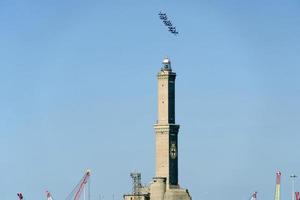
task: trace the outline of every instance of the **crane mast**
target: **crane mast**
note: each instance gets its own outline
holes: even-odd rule
[[[48,191],[46,191],[47,200],[53,200],[51,193]]]
[[[253,192],[251,196],[250,200],[256,200],[257,198],[257,192]]]
[[[91,171],[89,170],[88,169],[84,176],[81,180],[79,186],[79,187],[75,195],[74,200],[79,200],[80,196],[82,192],[90,177],[90,175]]]
[[[85,189],[87,185],[88,187],[89,180],[91,173],[91,171],[89,170],[87,170],[82,178],[72,191],[68,196],[66,199],[67,200],[79,200],[81,196],[82,192],[83,194],[83,199],[86,200],[85,197]],[[90,196],[89,195],[89,186],[88,188],[88,200],[89,200]]]
[[[279,171],[277,172],[276,173],[276,179],[275,194],[275,200],[280,200],[280,188],[281,176],[281,172]]]
[[[21,193],[17,193],[17,195],[19,199],[19,200],[23,200],[23,194]]]

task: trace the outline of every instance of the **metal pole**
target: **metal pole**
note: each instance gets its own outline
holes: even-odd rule
[[[83,192],[83,196],[84,198],[83,199],[85,200],[85,192],[86,188],[85,190],[86,186],[84,186],[83,190],[84,188]]]
[[[295,200],[295,191],[294,193],[295,187],[295,178],[298,177],[294,174],[293,173],[290,177],[292,182],[292,200]]]
[[[295,187],[295,181],[296,180],[292,179],[292,200],[295,200],[295,193],[294,195]]]
[[[88,200],[89,200],[91,199],[90,195],[91,197],[90,190],[90,186],[91,182],[90,184],[91,180],[89,178],[88,183]]]

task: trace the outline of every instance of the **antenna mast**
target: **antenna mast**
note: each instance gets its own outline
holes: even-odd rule
[[[134,172],[130,174],[131,177],[133,181],[133,185],[132,192],[134,195],[138,195],[140,193],[140,189],[142,185],[141,184],[141,173],[137,172]]]

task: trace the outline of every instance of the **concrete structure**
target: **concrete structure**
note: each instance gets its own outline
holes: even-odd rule
[[[140,186],[139,193],[133,192],[133,194],[128,195],[124,195],[124,200],[191,200],[191,196],[189,194],[187,189],[180,188],[178,181],[178,132],[180,126],[175,123],[175,83],[176,73],[172,72],[171,63],[169,59],[165,58],[163,61],[163,66],[157,75],[158,83],[158,118],[156,124],[154,125],[156,141],[156,172],[152,182],[147,186]]]

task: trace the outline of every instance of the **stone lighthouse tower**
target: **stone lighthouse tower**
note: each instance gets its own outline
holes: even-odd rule
[[[175,85],[176,73],[172,71],[170,59],[166,58],[163,61],[163,66],[157,75],[158,83],[158,110],[157,121],[154,125],[156,146],[156,163],[155,176],[150,184],[146,186],[142,186],[134,189],[133,194],[128,194],[124,195],[124,200],[191,200],[188,190],[180,187],[178,179],[178,137],[179,125],[175,121]]]
[[[178,183],[178,137],[179,125],[175,123],[175,85],[176,73],[172,71],[170,59],[166,58],[163,61],[163,66],[157,75],[158,83],[158,115],[156,124],[154,125],[156,141],[156,174],[150,187],[150,200],[190,200],[191,198],[187,190],[180,187]]]
[[[163,66],[157,76],[158,80],[158,118],[157,122],[154,126],[155,130],[156,144],[156,177],[165,177],[168,187],[173,187],[178,185],[178,150],[177,146],[179,125],[175,124],[175,83],[176,73],[172,72],[170,60],[166,57],[163,61]]]

